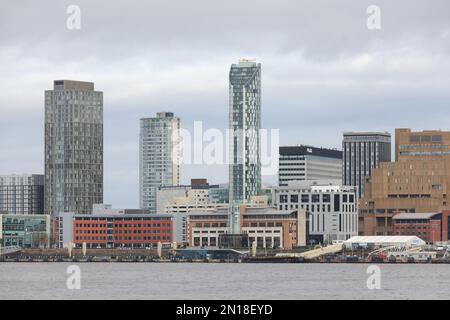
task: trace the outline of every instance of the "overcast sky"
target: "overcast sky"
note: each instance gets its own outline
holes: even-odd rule
[[[376,0],[330,1],[197,0],[125,1],[0,0],[0,174],[21,173],[44,173],[44,90],[51,89],[54,78],[93,81],[97,90],[104,91],[105,202],[118,207],[138,207],[138,150],[139,118],[153,115],[159,111],[171,111],[181,118],[183,128],[192,128],[194,121],[203,121],[203,127],[225,129],[228,122],[228,74],[230,65],[242,57],[255,57],[262,65],[262,119],[264,128],[279,128],[281,145],[298,144],[340,148],[343,131],[393,131],[397,127],[410,127],[416,130],[431,129],[450,130],[450,1],[380,1]],[[182,167],[182,182],[187,183],[190,178],[205,177],[212,183],[226,183],[229,169],[225,166],[196,166]],[[366,8],[373,3],[381,8],[381,30],[368,30]],[[81,30],[69,30],[66,26],[68,5],[78,5],[81,10]],[[276,176],[265,176],[262,181],[275,184]]]

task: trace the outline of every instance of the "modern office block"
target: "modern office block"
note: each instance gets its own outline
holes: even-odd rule
[[[364,197],[364,185],[365,177],[371,175],[373,168],[378,168],[381,162],[387,162],[391,161],[391,135],[388,133],[372,132],[345,132],[343,135],[343,140],[342,181],[344,185],[355,186],[358,188],[358,194],[359,198]]]
[[[160,215],[144,213],[116,213],[117,209],[112,209],[110,213],[104,213],[78,214],[67,212],[58,214],[54,220],[54,241],[57,248],[62,248],[68,243],[73,243],[76,248],[82,248],[84,243],[89,248],[147,248],[156,247],[159,242],[169,245],[173,240],[173,218],[169,215]]]
[[[308,146],[283,146],[279,148],[279,172],[278,176],[279,186],[287,186],[289,181],[318,180],[342,180],[342,151],[333,149],[319,148]]]
[[[32,215],[44,214],[44,175],[30,174],[23,174],[21,175],[0,175],[0,212],[3,212],[11,214]]]
[[[148,118],[142,118],[140,121],[140,169],[139,173],[140,207],[143,209],[149,209],[152,213],[156,213],[157,207],[156,200],[158,188],[162,186],[173,186],[179,185],[180,177],[180,131],[180,119],[170,112],[159,112],[156,117]]]
[[[92,209],[93,203],[103,203],[103,93],[94,89],[94,83],[68,80],[55,80],[53,90],[45,91],[45,213],[54,215],[59,212],[74,212],[82,214],[89,213]]]
[[[7,214],[0,214],[0,246],[6,247],[15,246],[19,246],[23,248],[46,248],[50,247],[50,232],[51,234],[50,216],[41,214],[37,215]]]
[[[276,207],[280,210],[305,209],[309,216],[309,241],[311,244],[318,243],[326,243],[330,244],[334,241],[346,240],[353,236],[358,236],[358,201],[356,187],[339,185],[339,181],[291,181],[288,186],[278,187],[274,189],[274,196],[273,200]]]

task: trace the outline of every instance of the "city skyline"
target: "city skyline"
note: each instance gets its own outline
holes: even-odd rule
[[[228,65],[242,57],[256,57],[264,66],[262,128],[281,128],[280,145],[303,144],[341,149],[342,131],[392,131],[397,127],[410,127],[416,130],[448,128],[449,74],[450,69],[448,39],[450,35],[446,14],[447,3],[439,0],[433,7],[418,3],[408,6],[408,15],[404,15],[405,2],[392,3],[380,1],[383,12],[383,26],[378,32],[366,29],[366,3],[342,9],[340,5],[316,6],[312,4],[294,4],[282,1],[275,11],[264,1],[241,4],[242,14],[233,11],[237,3],[232,2],[215,6],[203,1],[182,5],[174,13],[165,3],[156,6],[137,4],[131,10],[133,20],[117,25],[118,16],[125,9],[119,5],[103,10],[103,5],[80,1],[83,17],[80,31],[70,31],[65,28],[66,8],[64,4],[51,5],[47,2],[29,5],[26,10],[12,3],[2,3],[1,17],[4,23],[0,33],[3,71],[0,77],[0,128],[2,153],[0,174],[44,173],[43,152],[44,142],[42,92],[53,79],[75,79],[95,82],[99,90],[105,92],[105,180],[104,201],[120,207],[138,207],[138,119],[166,110],[176,113],[189,129],[197,119],[204,121],[204,127],[226,129],[228,109]],[[205,177],[214,183],[228,182],[228,166],[210,166],[191,165],[182,167],[182,184],[192,177]],[[211,14],[199,19],[194,9],[198,5]],[[276,185],[277,176],[263,176],[263,181]],[[235,31],[245,24],[255,36]],[[243,19],[245,11],[254,8],[258,14]],[[19,27],[11,20],[19,14],[24,22]],[[43,10],[48,13],[45,22],[35,13]],[[29,28],[40,41],[30,41]],[[180,37],[178,32],[186,24],[185,35]],[[205,32],[204,23],[208,24],[213,32]],[[424,109],[432,111],[429,116],[424,116]],[[307,23],[307,33],[303,27]]]

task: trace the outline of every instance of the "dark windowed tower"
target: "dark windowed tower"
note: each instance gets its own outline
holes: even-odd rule
[[[372,172],[372,168],[378,168],[381,162],[387,162],[391,161],[391,136],[389,133],[371,132],[345,132],[343,135],[343,162],[342,175],[343,185],[354,186],[358,187],[358,194],[361,199],[364,195],[364,185],[366,176],[370,176]]]

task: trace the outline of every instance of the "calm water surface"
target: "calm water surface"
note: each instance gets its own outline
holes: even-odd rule
[[[381,265],[381,290],[369,290],[366,283],[369,276],[366,272],[368,265],[364,264],[245,264],[155,263],[78,263],[81,270],[81,290],[68,290],[66,284],[68,263],[0,263],[0,299],[446,299],[450,298],[450,265]]]

